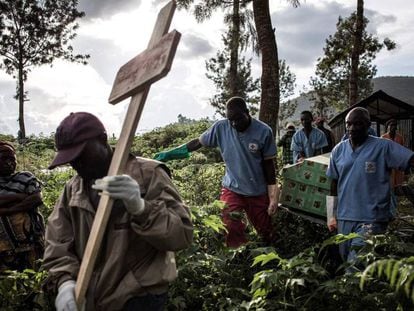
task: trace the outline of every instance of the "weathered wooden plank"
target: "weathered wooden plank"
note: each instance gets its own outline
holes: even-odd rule
[[[138,55],[121,67],[117,74],[109,99],[110,104],[115,104],[141,91],[145,86],[145,84],[151,84],[167,75],[171,67],[177,46],[180,39],[180,33],[173,31],[161,38],[159,42],[153,47]]]

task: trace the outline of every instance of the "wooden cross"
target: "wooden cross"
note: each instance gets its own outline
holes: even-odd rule
[[[109,176],[123,174],[129,152],[144,105],[152,83],[164,77],[170,69],[181,34],[174,30],[167,34],[176,6],[175,1],[171,1],[160,11],[150,40],[147,49],[120,68],[117,74],[109,99],[110,104],[115,104],[127,98],[132,96],[118,142],[116,146],[108,173]],[[84,254],[80,268],[76,284],[75,294],[79,311],[84,307],[86,293],[96,260],[113,205],[113,200],[102,194],[97,210]]]

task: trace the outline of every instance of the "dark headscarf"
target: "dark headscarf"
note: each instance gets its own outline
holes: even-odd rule
[[[15,153],[15,148],[10,143],[2,141],[0,141],[0,152],[2,153],[6,153],[15,156],[16,152]]]
[[[392,119],[394,118],[390,119],[385,123],[386,128],[388,129],[391,123],[397,123],[396,119]]]

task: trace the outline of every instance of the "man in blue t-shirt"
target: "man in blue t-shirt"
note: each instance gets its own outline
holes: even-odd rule
[[[294,163],[301,162],[306,158],[318,155],[322,153],[323,147],[326,147],[328,144],[325,133],[318,129],[312,126],[313,118],[313,114],[309,111],[303,111],[300,116],[303,128],[295,133],[292,139],[291,148],[293,152],[293,157]]]
[[[358,107],[351,110],[346,117],[345,121],[349,139],[341,142],[334,148],[331,154],[327,175],[332,179],[332,193],[334,197],[327,198],[327,208],[329,208],[328,203],[337,201],[336,218],[330,219],[328,224],[331,230],[338,229],[338,233],[347,234],[354,232],[362,236],[340,244],[340,253],[344,260],[351,261],[356,257],[355,248],[363,246],[366,235],[384,233],[392,216],[391,210],[390,179],[390,169],[396,169],[405,170],[414,165],[414,152],[392,141],[372,136],[367,133],[371,123],[369,113],[365,108]]]
[[[198,138],[169,151],[157,153],[155,159],[162,161],[173,159],[188,157],[190,152],[203,147],[218,147],[226,166],[226,170],[222,182],[222,190],[220,199],[227,204],[222,213],[223,219],[228,231],[226,238],[226,242],[229,247],[237,247],[246,243],[245,229],[246,225],[239,219],[232,217],[232,213],[244,211],[251,222],[260,235],[269,243],[272,239],[272,226],[270,216],[276,212],[278,201],[278,190],[276,182],[274,159],[276,155],[276,146],[271,128],[264,123],[251,117],[244,100],[240,97],[233,97],[226,102],[226,119],[215,122],[211,127]]]

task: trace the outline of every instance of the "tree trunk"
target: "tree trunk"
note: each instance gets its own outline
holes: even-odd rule
[[[276,127],[278,116],[280,95],[279,86],[279,73],[278,54],[276,40],[274,30],[272,26],[269,8],[269,0],[255,0],[253,3],[253,8],[255,25],[258,37],[258,43],[262,59],[261,92],[261,101],[259,113],[259,119],[269,125],[272,129],[274,134],[276,134]]]
[[[357,103],[358,97],[358,79],[359,59],[361,51],[362,39],[364,24],[364,11],[363,13],[364,5],[364,0],[357,0],[357,10],[355,26],[354,39],[354,43],[353,48],[351,54],[351,70],[349,82],[349,96],[348,105],[351,106]]]
[[[22,66],[19,66],[18,75],[17,95],[19,103],[19,116],[18,120],[20,129],[18,137],[20,139],[25,139],[26,137],[25,127],[24,120],[24,104],[25,100],[24,91],[24,75]]]
[[[231,29],[231,41],[230,48],[231,46],[230,57],[229,82],[229,90],[231,96],[242,96],[239,93],[239,85],[238,80],[239,82],[238,71],[238,60],[239,56],[238,56],[240,36],[240,7],[239,0],[233,0],[232,28]]]

